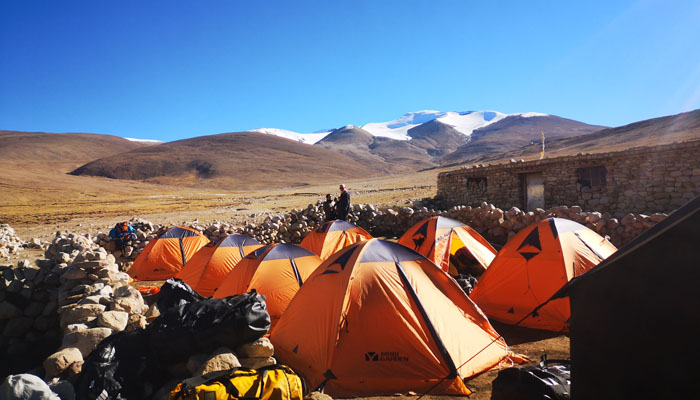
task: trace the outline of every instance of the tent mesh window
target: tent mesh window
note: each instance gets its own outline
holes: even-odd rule
[[[576,181],[583,187],[587,187],[591,188],[596,187],[605,187],[606,183],[606,179],[607,171],[604,166],[596,166],[594,167],[590,167],[578,168],[576,171],[578,180]]]

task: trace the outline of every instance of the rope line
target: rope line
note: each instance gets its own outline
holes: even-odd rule
[[[529,313],[527,314],[521,319],[514,324],[509,326],[505,331],[507,333],[511,332],[511,331],[526,319],[537,312],[541,308],[550,302],[553,299],[551,298],[545,302],[539,305]],[[476,353],[472,356],[466,361],[457,367],[457,371],[458,370],[472,360],[489,347],[494,343],[501,339],[504,339],[503,335],[499,334],[498,336]],[[436,384],[431,387],[417,398],[416,400],[419,400],[430,393],[433,390],[444,382],[448,377],[444,377],[439,380]]]

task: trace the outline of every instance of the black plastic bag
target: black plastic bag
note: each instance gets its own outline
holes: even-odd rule
[[[264,297],[253,290],[246,294],[219,299],[207,298],[189,303],[181,302],[176,306],[161,311],[161,315],[150,324],[147,330],[151,350],[161,363],[170,363],[185,362],[192,354],[211,352],[222,346],[234,348],[245,343],[253,342],[266,334],[270,327],[270,318],[267,311]]]
[[[206,298],[197,293],[186,283],[180,279],[170,278],[162,285],[158,294],[157,305],[158,309],[162,313],[172,308],[184,304],[202,300]]]
[[[81,399],[145,399],[168,378],[157,365],[153,362],[149,348],[148,337],[143,329],[130,332],[118,332],[108,337],[88,356],[83,365],[82,370],[75,383],[76,393],[76,398]]]
[[[171,308],[162,310],[162,314],[144,330],[116,333],[103,340],[86,359],[81,372],[75,379],[76,399],[146,399],[171,379],[167,371],[173,363],[185,362],[191,356],[198,353],[209,353],[221,346],[233,348],[245,343],[253,342],[267,333],[270,327],[270,318],[267,311],[264,297],[253,291],[247,294],[220,299],[208,299],[187,294],[189,288],[186,284],[175,282],[171,287],[172,291],[165,297],[164,304],[172,304]]]
[[[477,279],[473,276],[469,274],[458,274],[454,279],[466,294],[469,295],[473,289],[477,282]]]
[[[501,370],[492,384],[492,400],[534,400],[538,399],[559,400],[567,400],[571,398],[570,391],[570,364],[566,363],[547,366],[546,354],[538,366],[514,367]]]

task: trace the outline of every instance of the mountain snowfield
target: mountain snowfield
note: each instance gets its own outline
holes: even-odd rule
[[[397,119],[385,122],[369,123],[360,127],[375,136],[384,137],[396,140],[410,140],[408,133],[409,129],[434,120],[454,128],[466,136],[470,136],[474,130],[481,128],[508,117],[517,116],[527,118],[549,116],[546,114],[533,112],[506,114],[495,111],[444,112],[432,110],[424,110],[408,113]],[[272,128],[259,128],[251,131],[279,136],[307,144],[315,144],[333,131],[310,133],[299,133],[287,130]],[[352,127],[351,124],[345,127]]]
[[[159,140],[149,139],[145,139],[133,138],[125,137],[124,139],[135,142],[149,143],[154,144],[164,143],[163,141]]]
[[[309,144],[314,144],[328,135],[332,131],[327,131],[319,133],[299,133],[292,131],[274,128],[260,128],[251,130],[251,132],[256,132],[273,135],[279,136],[285,138],[298,141],[302,143]]]

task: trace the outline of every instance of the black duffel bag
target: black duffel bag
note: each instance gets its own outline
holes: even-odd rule
[[[492,383],[492,400],[567,400],[571,398],[570,391],[570,364],[565,361],[548,361],[543,354],[542,360],[538,366],[513,367],[502,370]],[[556,365],[547,365],[556,362]]]
[[[170,278],[162,285],[157,296],[157,306],[161,314],[172,308],[188,303],[204,300],[207,297],[204,297],[195,292],[189,285],[180,279]]]
[[[222,346],[233,348],[243,344],[253,342],[266,334],[270,327],[270,319],[263,296],[253,290],[248,293],[221,299],[207,298],[191,302],[180,302],[166,310],[161,310],[161,315],[152,322],[147,329],[151,351],[161,363],[174,363],[187,361],[190,355],[198,353],[209,353]]]

